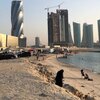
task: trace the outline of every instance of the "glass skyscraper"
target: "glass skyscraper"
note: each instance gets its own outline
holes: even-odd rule
[[[80,29],[80,24],[75,22],[73,22],[73,27],[74,39],[74,45],[78,47],[82,46],[81,45],[81,39],[80,32],[81,34]]]
[[[82,47],[86,47],[91,48],[93,47],[93,25],[91,24],[89,25],[85,23],[83,25],[83,36],[82,43]]]
[[[16,36],[19,37],[23,35],[23,1],[19,0],[14,0],[12,1],[11,10],[11,22],[12,26],[11,33],[12,36]]]
[[[68,26],[68,32],[69,40],[69,44],[68,45],[72,46],[73,45],[73,41],[71,33],[71,27],[69,23]]]
[[[87,27],[87,23],[84,23],[83,26],[83,34],[81,46],[84,47],[88,46],[87,45],[87,31],[86,33],[87,28],[85,27]]]

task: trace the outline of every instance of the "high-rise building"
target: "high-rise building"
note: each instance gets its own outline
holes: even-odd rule
[[[68,34],[69,38],[68,36],[69,41],[68,45],[71,46],[73,45],[73,41],[71,33],[71,27],[69,23],[68,25]]]
[[[66,37],[68,37],[68,10],[57,10],[57,11],[59,18],[59,23],[60,37],[60,42],[64,43],[68,43],[69,41],[67,40],[70,40]]]
[[[49,34],[47,35],[51,37],[47,37],[50,38],[51,42],[50,44],[52,45],[56,44],[60,42],[59,37],[59,27],[58,14],[52,12],[49,16],[49,17],[48,30],[49,28],[48,32]]]
[[[19,47],[26,47],[27,45],[27,38],[25,37],[21,38],[18,38],[18,43]]]
[[[68,10],[67,10],[59,9],[61,10],[57,10],[56,13],[50,12],[52,13],[48,13],[48,44],[49,46],[58,45],[56,44],[61,45],[68,46],[70,42],[70,41],[69,37],[72,35],[69,36],[68,27]]]
[[[84,23],[83,26],[83,34],[81,46],[83,47],[87,47],[87,23]]]
[[[88,47],[92,48],[93,46],[93,25],[91,24],[92,25],[88,25],[87,28],[87,34],[88,32],[87,37],[88,37],[87,41]]]
[[[81,45],[81,39],[80,32],[81,34],[80,28],[80,24],[75,22],[73,22],[73,27],[74,39],[74,45],[78,47],[82,46]]]
[[[57,13],[56,13],[50,12],[52,13],[48,13],[48,45],[51,46],[55,45],[56,44],[60,44],[60,40],[59,36],[60,38],[59,29],[59,17]]]
[[[83,25],[83,36],[82,43],[82,47],[86,47],[91,48],[93,47],[93,25],[91,25],[93,24],[89,25],[85,23]]]
[[[54,45],[52,44],[53,42],[53,31],[52,33],[53,29],[52,26],[53,28],[52,24],[53,25],[52,21],[52,17],[51,14],[48,13],[48,45],[50,46]]]
[[[97,21],[98,25],[98,32],[99,42],[100,44],[100,20]]]
[[[35,46],[38,47],[40,46],[40,41],[39,37],[35,37]]]
[[[19,36],[23,35],[23,1],[21,0],[14,0],[12,1],[11,12],[11,25],[12,23],[11,35],[14,36],[21,37]]]

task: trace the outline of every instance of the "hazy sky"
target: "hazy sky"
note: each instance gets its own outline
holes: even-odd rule
[[[98,19],[100,19],[100,0],[23,0],[24,4],[24,33],[28,40],[28,45],[33,44],[34,44],[35,39],[33,39],[37,36],[39,36],[42,44],[47,44],[47,35],[48,37],[47,30],[47,11],[43,9],[47,8],[45,7],[50,7],[58,5],[63,2],[65,2],[61,5],[61,9],[68,9],[69,17],[69,22],[71,25],[71,31],[73,35],[73,31],[72,22],[77,22],[81,24],[81,27],[85,21],[86,22],[89,24],[93,24],[94,37],[94,41],[97,41],[98,39],[97,22]],[[0,33],[9,34],[10,36],[11,32],[11,1],[13,0],[0,0]],[[56,12],[54,11],[59,7],[54,7],[56,8],[52,8],[48,11]],[[81,32],[81,36],[83,35]],[[82,26],[81,29],[82,31]]]

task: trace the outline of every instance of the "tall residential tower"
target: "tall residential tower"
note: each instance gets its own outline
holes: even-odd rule
[[[83,25],[83,36],[82,43],[82,47],[86,47],[91,48],[93,47],[93,25],[91,24],[89,25],[85,23]]]
[[[73,28],[74,38],[74,42],[75,46],[80,47],[81,45],[81,40],[80,31],[81,33],[80,28],[80,24],[75,22],[73,22]]]

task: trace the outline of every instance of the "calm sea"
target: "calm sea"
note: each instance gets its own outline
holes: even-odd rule
[[[66,58],[58,58],[59,61],[65,63],[72,64],[70,65],[76,66],[80,68],[83,68],[92,70],[93,72],[100,73],[100,53],[96,52],[80,52],[82,53],[75,54],[71,56],[69,56]]]

